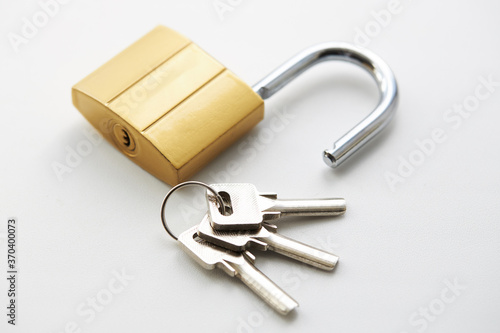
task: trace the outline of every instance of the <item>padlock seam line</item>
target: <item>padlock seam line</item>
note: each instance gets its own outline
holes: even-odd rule
[[[209,147],[214,144],[222,137],[228,133],[233,128],[237,125],[246,121],[247,118],[251,116],[256,112],[258,108],[263,107],[263,103],[259,105],[250,112],[243,118],[239,121],[235,123],[234,124],[233,126],[217,137],[211,142],[206,146],[198,152],[193,157],[186,161],[186,163],[178,169],[176,170],[180,170],[183,168],[199,154],[201,153]]]
[[[142,132],[146,132],[148,130],[154,125],[172,112],[198,92],[204,88],[207,85],[221,75],[226,71],[228,71],[228,69],[224,67],[222,67],[222,69],[216,74],[202,85],[193,91],[187,96],[165,113],[158,118],[153,121],[152,123],[142,130]]]
[[[206,150],[211,146],[215,144],[218,140],[229,132],[234,126],[244,122],[256,112],[258,112],[259,107],[260,108],[264,108],[264,103],[261,103],[244,117],[239,121],[232,127],[223,133],[214,140],[208,145],[206,146],[198,152],[182,166],[178,169],[177,176],[178,180],[180,181],[179,179],[181,170],[185,169],[193,159],[195,159],[197,155],[201,154],[202,152]],[[244,135],[248,134],[249,130],[242,134],[238,139],[241,139]],[[210,159],[210,161],[214,160],[219,154],[217,154]],[[197,170],[194,174],[198,173],[201,169]],[[172,165],[175,169],[175,167],[173,163],[169,161]],[[262,116],[261,121],[263,118]]]
[[[176,55],[183,51],[185,49],[189,46],[194,44],[190,39],[188,43],[184,46],[178,50],[169,57],[164,60],[145,74],[118,93],[108,101],[103,104],[107,106],[110,104],[139,82],[144,79],[147,75],[149,75]]]

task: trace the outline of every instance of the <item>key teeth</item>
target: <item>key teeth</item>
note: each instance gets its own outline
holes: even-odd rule
[[[270,221],[277,220],[281,218],[281,212],[264,212],[263,217],[263,221]]]
[[[268,223],[269,222],[263,222],[262,225],[264,228],[270,232],[277,233],[277,229],[278,229],[277,225]]]
[[[231,277],[235,277],[237,273],[236,271],[227,261],[223,260],[221,260],[219,268],[220,268],[227,274]]]
[[[256,259],[255,255],[254,255],[250,252],[246,250],[243,253],[244,256],[253,264],[254,264]]]
[[[251,245],[251,247],[263,251],[267,251],[268,249],[268,244],[264,242],[254,238],[252,238],[250,239]]]
[[[260,196],[270,199],[275,200],[277,200],[278,196],[277,197],[277,193],[259,193]]]

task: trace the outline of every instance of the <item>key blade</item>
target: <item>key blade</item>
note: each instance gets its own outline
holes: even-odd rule
[[[346,203],[345,199],[341,198],[311,199],[298,199],[294,200],[284,199],[277,199],[275,200],[260,196],[258,199],[259,206],[264,214],[264,221],[270,221],[289,216],[336,216],[344,214],[346,210]],[[274,216],[275,213],[279,213],[278,217]]]
[[[297,302],[285,292],[254,266],[246,262],[241,264],[233,263],[229,263],[236,273],[236,276],[256,294],[275,310],[281,314],[286,315],[300,305]]]
[[[274,232],[267,232],[265,236],[258,239],[268,244],[268,249],[299,261],[324,270],[332,271],[338,262],[339,257],[333,254],[291,239]]]

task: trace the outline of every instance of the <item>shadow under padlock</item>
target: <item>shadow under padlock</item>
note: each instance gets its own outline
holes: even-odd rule
[[[146,35],[74,86],[72,92],[74,105],[105,138],[137,164],[158,178],[171,185],[187,180],[220,153],[253,128],[264,117],[264,101],[309,68],[323,61],[336,60],[350,62],[368,71],[374,79],[380,92],[380,102],[373,111],[335,143],[332,149],[323,151],[323,159],[328,166],[337,167],[377,134],[390,122],[397,105],[397,86],[393,73],[384,61],[370,51],[345,43],[330,42],[310,47],[289,60],[251,88],[185,37],[166,27],[158,26]]]

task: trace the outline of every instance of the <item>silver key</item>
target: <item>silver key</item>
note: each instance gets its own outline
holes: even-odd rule
[[[210,222],[209,217],[206,215],[198,227],[198,235],[202,238],[209,242],[233,251],[244,251],[252,247],[261,250],[270,250],[313,266],[326,270],[333,270],[339,259],[336,255],[321,250],[283,236],[278,234],[275,226],[266,224],[258,230],[246,231],[220,231],[212,228]]]
[[[278,312],[285,315],[298,306],[298,303],[282,290],[252,264],[255,258],[249,251],[241,252],[234,252],[214,245],[199,238],[197,232],[197,225],[182,233],[178,238],[183,250],[187,253],[205,269],[212,270],[217,267],[221,269],[230,276],[238,278],[267,303]]]
[[[231,184],[213,184],[211,185],[222,197],[229,208],[228,212],[226,208],[225,215],[221,214],[212,193],[207,192],[207,196],[209,204],[209,213],[212,227],[217,230],[259,230],[263,222],[272,221],[287,216],[335,216],[344,214],[346,209],[345,199],[339,198],[304,200],[282,200],[278,199],[276,194],[272,193],[266,193],[260,194],[257,190],[254,185],[245,183],[241,184],[229,183]]]

